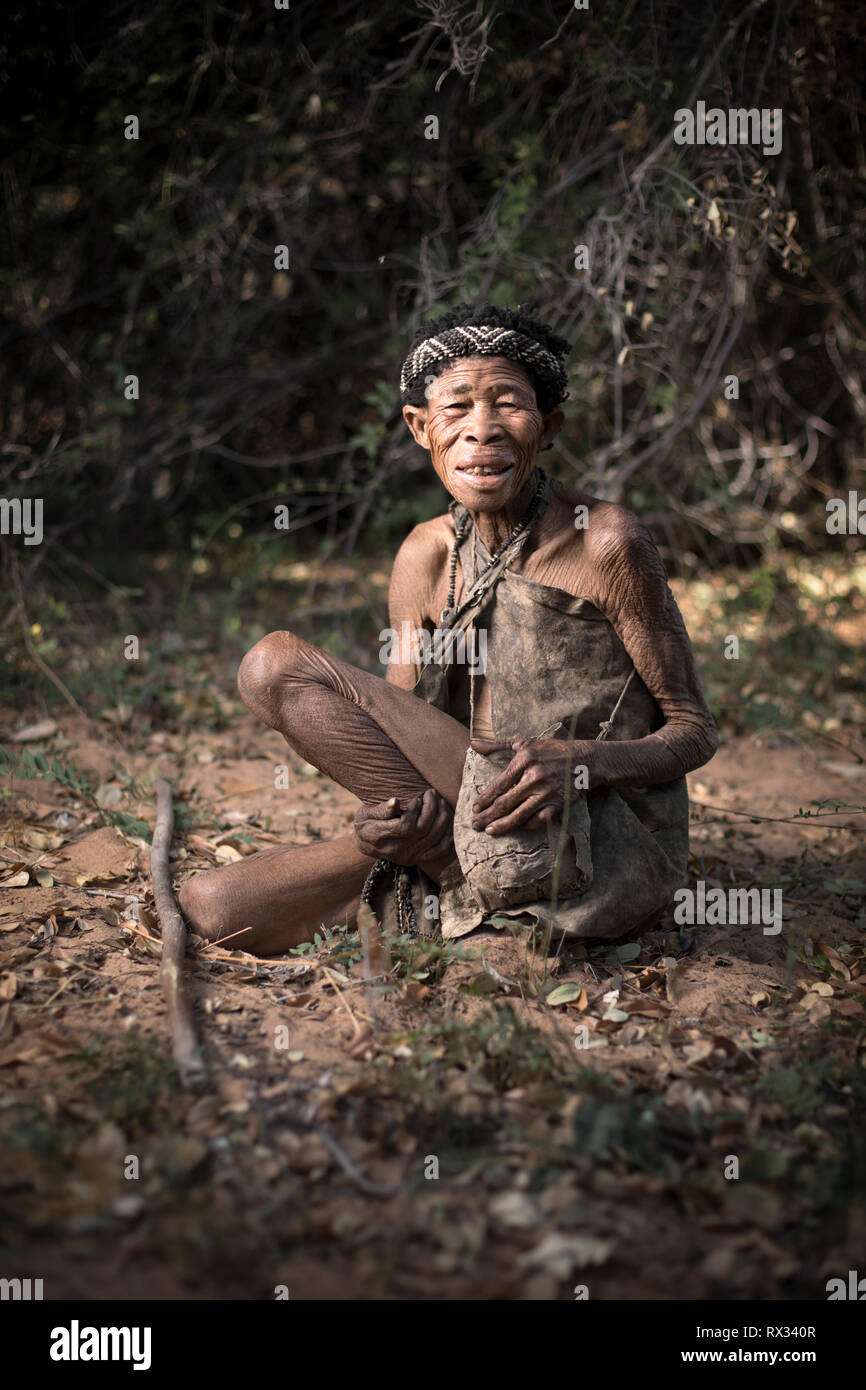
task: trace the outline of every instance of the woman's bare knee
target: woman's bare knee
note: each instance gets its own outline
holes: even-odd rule
[[[274,725],[274,716],[278,714],[286,681],[296,672],[301,652],[305,644],[302,639],[287,631],[273,631],[265,636],[248,651],[240,663],[237,681],[239,694],[249,709],[267,723]]]
[[[177,894],[178,901],[181,911],[194,933],[210,941],[217,941],[232,930],[226,911],[224,884],[219,883],[219,870],[200,872],[184,882]]]

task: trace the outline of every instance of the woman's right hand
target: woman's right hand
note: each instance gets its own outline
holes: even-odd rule
[[[404,867],[442,858],[453,846],[453,809],[433,788],[428,788],[422,795],[412,799],[403,810],[397,797],[376,805],[362,805],[356,813],[354,823],[354,840],[359,851],[373,859],[385,858]]]

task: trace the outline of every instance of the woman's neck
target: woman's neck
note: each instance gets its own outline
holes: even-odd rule
[[[517,495],[503,508],[496,511],[470,511],[470,515],[477,534],[490,554],[494,554],[506,541],[525,516],[534,495],[538,482],[538,473],[534,469]]]

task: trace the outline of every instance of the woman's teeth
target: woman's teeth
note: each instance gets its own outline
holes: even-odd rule
[[[474,466],[461,469],[462,472],[476,476],[485,476],[497,474],[506,470],[502,468],[497,468],[481,466]]]

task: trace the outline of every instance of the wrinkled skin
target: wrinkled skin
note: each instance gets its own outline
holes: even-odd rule
[[[453,811],[444,798],[431,787],[420,796],[416,797],[402,810],[399,798],[391,798],[388,802],[368,807],[362,806],[355,816],[355,843],[362,852],[373,858],[386,858],[400,865],[432,864],[447,863],[452,857]]]
[[[353,921],[360,889],[372,861],[382,856],[400,864],[419,864],[435,881],[453,857],[452,824],[470,732],[460,722],[409,694],[418,677],[416,665],[392,658],[383,680],[337,659],[288,632],[273,632],[256,644],[242,661],[238,680],[241,697],[259,718],[282,733],[293,749],[361,801],[350,836],[304,846],[282,846],[188,879],[180,891],[181,908],[196,931],[214,941],[233,934],[238,946],[265,954],[287,950],[325,925]],[[492,741],[488,682],[477,680],[473,747],[483,753],[508,747],[515,755],[475,806],[475,827],[497,836],[522,826],[537,827],[560,812],[571,767],[585,765],[590,786],[646,786],[670,781],[708,762],[718,744],[717,731],[704,701],[684,625],[666,581],[659,553],[639,519],[620,506],[553,484],[548,505],[511,569],[528,579],[588,600],[609,619],[666,720],[656,732],[641,739],[610,741],[519,740],[510,745]],[[540,412],[532,384],[520,366],[501,358],[475,357],[453,362],[431,387],[425,407],[404,407],[405,421],[449,493],[468,508],[481,539],[493,553],[524,515],[534,491],[533,469],[563,423],[561,411]],[[447,512],[414,528],[394,559],[389,604],[391,628],[436,629],[446,600],[454,523]],[[502,472],[485,482],[465,469],[482,463]],[[588,527],[576,530],[573,511],[578,502],[588,507]],[[457,708],[467,667],[452,669]],[[455,599],[460,600],[464,582],[459,572]]]
[[[440,376],[428,394],[428,404],[424,408],[405,406],[403,414],[416,442],[430,452],[433,468],[451,496],[468,508],[483,542],[494,552],[526,512],[534,490],[532,479],[538,452],[552,442],[565,417],[558,409],[544,416],[538,408],[534,388],[525,371],[506,359],[478,358],[461,360]],[[410,806],[401,814],[389,817],[385,806],[361,810],[356,818],[356,845],[367,854],[387,843],[391,852],[378,852],[398,863],[415,864],[425,858],[426,843],[416,822],[418,807]],[[439,547],[429,546],[419,568],[417,592],[402,598],[424,602],[425,581],[441,580]],[[491,483],[479,484],[460,470],[479,464],[503,466],[508,470]],[[437,796],[437,820],[449,841],[453,817],[443,799]],[[386,676],[409,689],[417,677],[413,667],[406,686],[407,671],[398,672],[392,664]],[[435,627],[445,598],[436,613],[425,611],[424,619]],[[511,826],[490,821],[492,834],[503,833]],[[527,818],[524,810],[520,823],[536,823],[537,817]],[[553,804],[547,815],[557,814]]]
[[[662,710],[673,709],[675,727],[627,744],[553,740],[518,740],[511,744],[477,736],[471,746],[483,754],[510,748],[516,753],[507,769],[493,780],[475,807],[474,828],[498,836],[522,827],[536,828],[560,814],[573,766],[587,766],[589,786],[648,785],[673,779],[705,763],[719,744],[715,726],[704,702],[685,629],[668,590],[660,558],[644,527],[626,510],[586,495],[557,490],[513,569],[528,578],[590,600],[609,617]],[[564,420],[561,410],[541,415],[529,380],[520,367],[503,359],[481,357],[459,361],[444,372],[430,391],[426,408],[406,406],[403,413],[417,443],[429,451],[434,469],[448,491],[469,510],[479,534],[491,553],[504,541],[531,501],[537,453],[552,441]],[[417,527],[397,555],[392,578],[391,623],[396,628],[407,617],[411,628],[435,626],[447,595],[447,565],[454,530],[449,517],[441,517]],[[381,807],[377,829],[408,863],[420,844],[409,815],[386,818]],[[475,463],[506,464],[510,470],[492,485],[475,481],[460,470]],[[476,726],[491,734],[488,689],[482,679]],[[390,665],[387,677],[410,689],[418,675],[414,667]],[[375,843],[364,816],[356,824],[356,843],[368,854]],[[574,528],[574,505],[579,502],[590,508],[587,529]]]

